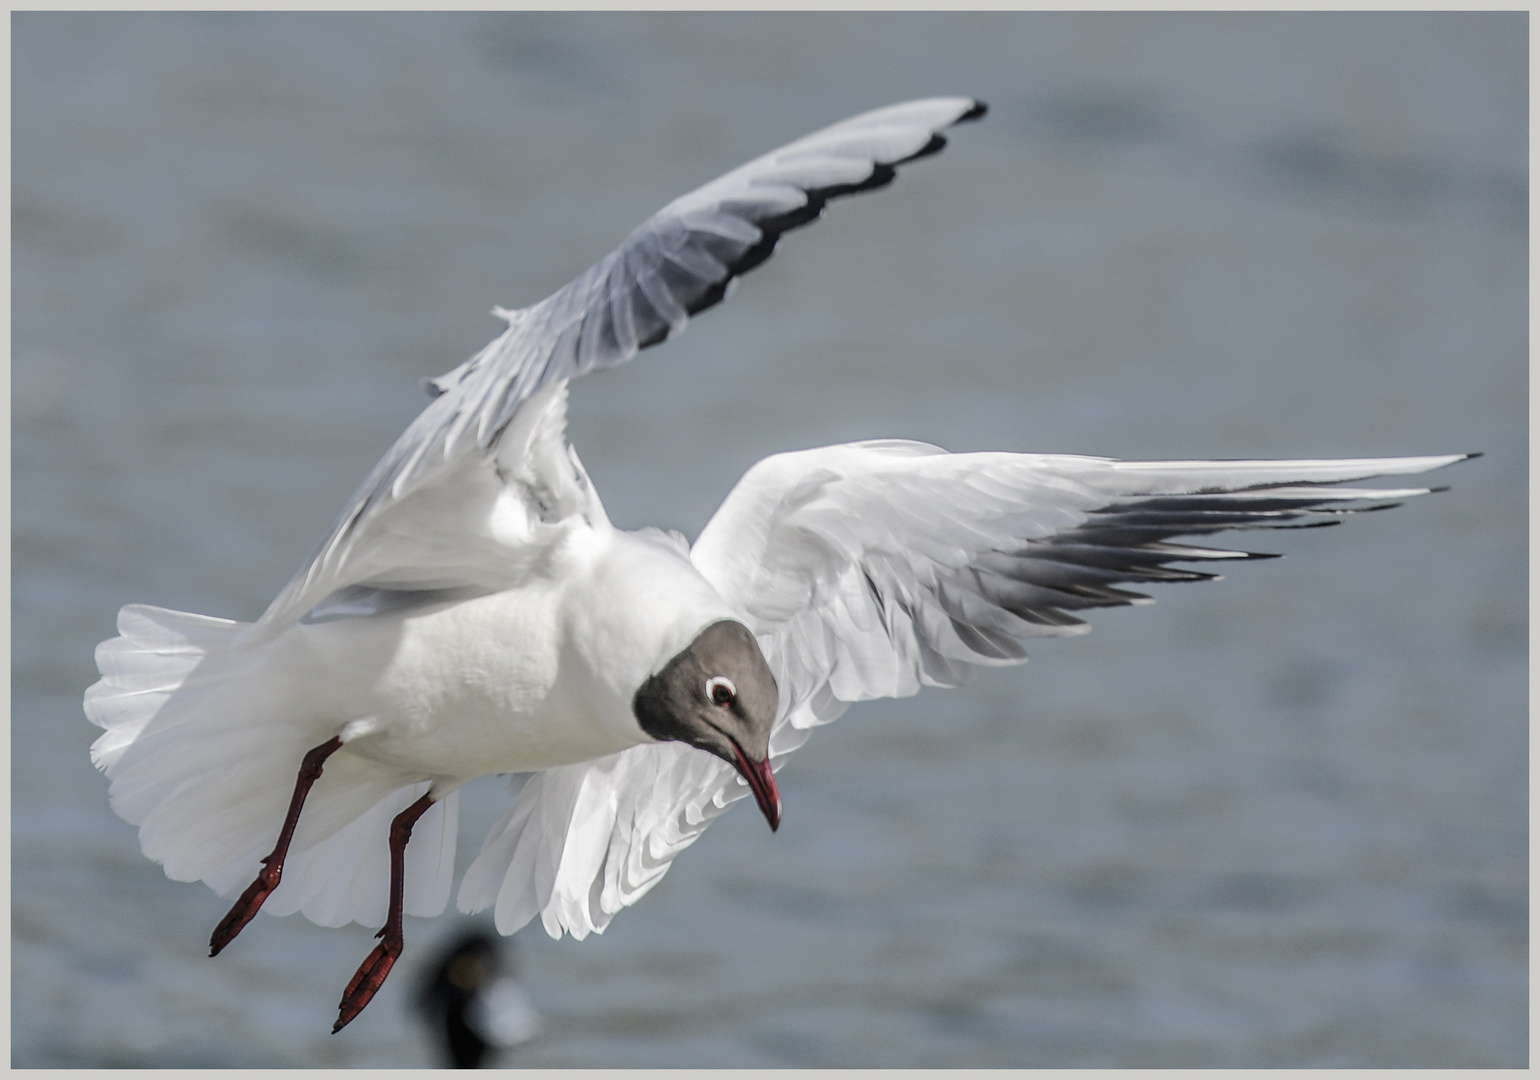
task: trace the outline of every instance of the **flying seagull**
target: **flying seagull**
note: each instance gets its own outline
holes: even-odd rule
[[[518,310],[495,309],[508,328],[473,358],[426,384],[434,398],[368,476],[309,562],[253,624],[130,604],[95,655],[102,678],[85,693],[85,713],[102,729],[91,758],[109,776],[111,803],[173,880],[201,880],[235,903],[210,940],[217,955],[259,911],[303,914],[320,925],[379,925],[381,942],[346,986],[334,1032],[364,1009],[402,951],[402,914],[437,916],[447,904],[453,871],[459,786],[486,774],[531,774],[464,877],[456,902],[467,914],[494,907],[497,930],[508,935],[538,915],[549,934],[586,937],[645,894],[720,812],[750,794],[774,830],[782,810],[774,772],[822,725],[857,701],[962,684],[976,666],[1020,663],[1024,638],[1084,633],[1087,608],[1149,602],[1126,583],[1211,580],[1218,565],[1265,556],[1173,541],[1228,529],[1313,526],[1430,491],[1330,485],[1442,467],[1469,455],[1345,460],[1139,461],[1017,453],[954,453],[909,440],[870,441],[771,455],[744,474],[691,547],[676,534],[615,529],[565,433],[568,381],[619,364],[674,335],[772,252],[782,233],[817,219],[831,199],[886,186],[899,166],[942,149],[944,128],[985,114],[982,102],[936,97],[856,115],[754,160],[663,207],[611,253],[543,302]]]

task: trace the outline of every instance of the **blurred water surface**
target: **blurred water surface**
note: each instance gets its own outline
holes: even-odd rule
[[[752,812],[730,813],[602,938],[553,943],[536,926],[519,934],[526,984],[548,1027],[515,1061],[548,1066],[1522,1066],[1527,1056],[1526,506],[1527,23],[1520,14],[454,15],[13,14],[13,398],[12,1053],[15,1066],[389,1066],[432,1060],[406,1013],[410,979],[458,919],[409,920],[406,957],[371,1009],[338,1037],[327,1034],[341,988],[370,945],[370,931],[261,918],[216,962],[204,943],[226,906],[201,885],[168,882],[108,807],[79,702],[119,605],[132,601],[252,619],[307,556],[355,485],[423,403],[417,380],[449,369],[500,330],[488,308],[540,300],[670,198],[784,141],[868,107],[936,93],[979,95],[992,111],[886,191],[836,205],[678,341],[573,388],[571,432],[617,524],[698,530],[741,472],[765,453],[862,437],[906,435],[947,446],[1151,457],[1487,453],[1440,476],[1453,490],[1325,532],[1263,534],[1250,545],[1291,557],[1238,569],[1224,584],[1161,590],[1156,607],[1103,613],[1089,638],[1038,644],[1027,667],[986,673],[969,689],[859,707],[816,736],[784,773],[785,823],[773,837]],[[489,779],[467,789],[462,867],[508,796]]]

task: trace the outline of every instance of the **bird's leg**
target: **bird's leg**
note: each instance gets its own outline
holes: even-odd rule
[[[404,851],[416,822],[434,803],[430,794],[425,794],[393,820],[389,834],[391,896],[386,924],[376,936],[383,940],[364,961],[347,986],[339,1006],[339,1015],[332,1032],[340,1031],[365,1008],[385,980],[403,947],[404,869]]]
[[[264,867],[213,932],[210,943],[210,956],[216,956],[244,927],[255,915],[270,894],[280,883],[285,858],[303,805],[311,787],[321,775],[323,762],[342,745],[341,737],[335,737],[306,753],[300,768],[291,802],[274,850],[261,861]]]

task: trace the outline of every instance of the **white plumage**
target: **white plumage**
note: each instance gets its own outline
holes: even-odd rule
[[[1019,638],[1083,633],[1090,628],[1069,611],[1148,600],[1107,582],[1203,579],[1207,573],[1165,567],[1171,561],[1210,563],[1254,558],[1246,553],[1171,544],[1163,537],[1238,527],[1262,528],[1334,523],[1333,515],[1426,493],[1428,489],[1354,489],[1301,486],[1433,470],[1464,456],[1318,461],[1130,462],[1060,455],[954,454],[921,443],[894,440],[837,446],[772,456],[756,464],[737,484],[691,548],[691,561],[755,633],[781,689],[782,705],[770,743],[775,768],[806,741],[813,727],[836,720],[853,701],[913,695],[923,686],[953,687],[968,681],[974,667],[1017,663],[1027,658]],[[493,831],[460,887],[459,907],[467,913],[495,905],[498,930],[509,934],[538,913],[551,936],[601,932],[616,912],[639,899],[721,811],[749,793],[727,765],[678,743],[660,743],[537,774]],[[539,873],[541,851],[550,870]]]
[[[390,872],[386,836],[392,819],[428,792],[434,800],[405,847],[405,911],[434,916],[449,901],[460,785],[485,773],[531,773],[514,804],[490,832],[457,895],[461,911],[491,909],[505,935],[538,917],[550,935],[595,933],[659,881],[674,857],[749,789],[728,763],[681,742],[655,742],[631,712],[635,690],[715,620],[740,621],[755,637],[781,694],[768,750],[774,768],[852,702],[962,684],[976,667],[1024,660],[1023,638],[1084,632],[1085,608],[1147,601],[1124,584],[1210,578],[1202,569],[1256,556],[1171,542],[1230,528],[1299,527],[1429,490],[1342,489],[1327,484],[1436,469],[1463,456],[1327,461],[1126,462],[1063,455],[955,454],[912,441],[871,442],[774,455],[751,468],[690,548],[673,536],[615,530],[565,435],[566,384],[574,376],[616,365],[676,332],[771,252],[780,233],[817,218],[828,199],[885,185],[898,164],[941,148],[940,129],[983,112],[968,98],[909,102],[844,121],[747,164],[666,206],[603,260],[541,304],[504,315],[508,330],[474,357],[429,385],[436,396],[369,476],[310,561],[253,625],[130,604],[96,655],[102,678],[85,694],[86,715],[105,730],[91,754],[111,780],[111,803],[169,875],[234,897],[254,876],[278,834],[303,756],[335,736],[342,741],[306,800],[269,913],[301,912],[322,925],[385,923]]]

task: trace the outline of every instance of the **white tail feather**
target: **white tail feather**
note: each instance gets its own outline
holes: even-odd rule
[[[220,896],[233,897],[252,881],[277,838],[304,754],[336,733],[347,718],[317,719],[286,691],[281,642],[243,648],[236,639],[250,624],[132,604],[119,612],[118,636],[96,650],[101,679],[85,695],[85,712],[105,732],[92,747],[92,760],[111,778],[110,799],[116,813],[139,828],[142,850],[176,880],[203,880]],[[345,752],[331,757],[308,797],[285,866],[283,882],[262,908],[275,915],[300,911],[320,925],[383,925],[389,894],[388,835],[389,821],[429,787]],[[405,903],[408,914],[432,916],[444,910],[452,881],[459,798],[452,792],[417,821],[406,855]]]

